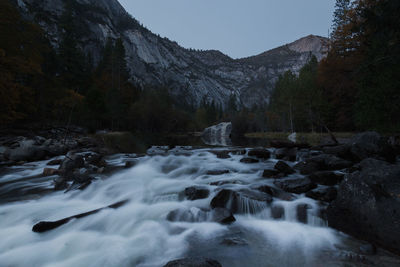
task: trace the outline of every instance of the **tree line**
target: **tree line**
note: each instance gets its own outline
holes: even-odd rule
[[[313,56],[309,63],[302,68],[298,76],[288,71],[280,77],[276,85],[269,108],[271,115],[270,129],[288,131],[313,131],[327,127],[332,130],[341,131],[377,130],[387,132],[400,131],[400,80],[398,76],[400,68],[400,1],[384,0],[337,0],[327,56],[319,64]]]

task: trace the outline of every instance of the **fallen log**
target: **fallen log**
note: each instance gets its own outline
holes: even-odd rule
[[[54,221],[42,221],[34,225],[32,229],[33,232],[40,233],[47,232],[67,223],[73,219],[77,219],[81,218],[97,213],[102,210],[110,208],[115,209],[116,209],[124,205],[128,202],[128,200],[125,200],[118,202],[111,205],[94,210],[87,212],[71,216],[60,220]]]

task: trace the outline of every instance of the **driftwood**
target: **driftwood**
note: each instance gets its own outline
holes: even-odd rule
[[[77,219],[81,218],[97,213],[102,210],[110,208],[115,209],[116,209],[124,205],[128,202],[128,200],[124,200],[113,204],[106,207],[101,208],[87,212],[71,216],[60,220],[54,221],[42,221],[34,225],[32,229],[33,232],[41,233],[49,231],[59,227],[59,226],[63,225],[67,223],[73,219]]]

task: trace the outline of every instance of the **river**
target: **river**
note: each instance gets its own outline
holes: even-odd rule
[[[95,181],[83,191],[53,192],[53,177],[39,177],[48,161],[35,162],[9,168],[0,173],[0,266],[44,266],[48,267],[75,266],[133,266],[148,267],[162,266],[171,260],[192,256],[216,259],[224,266],[238,267],[243,266],[345,266],[365,266],[365,258],[358,259],[352,256],[359,242],[328,227],[325,221],[319,218],[320,204],[300,194],[290,201],[275,199],[270,203],[248,200],[239,200],[235,223],[225,225],[212,222],[209,216],[200,216],[210,210],[210,202],[220,189],[241,190],[253,190],[258,185],[268,185],[273,187],[273,180],[262,178],[262,170],[273,167],[277,160],[271,159],[253,164],[241,163],[242,155],[231,154],[229,159],[221,159],[211,152],[222,148],[203,148],[177,147],[162,155],[155,154],[138,157],[134,155],[120,154],[107,157],[107,164],[115,166],[124,166],[127,160],[136,161],[133,167],[120,170],[111,175],[99,175]],[[122,200],[130,200],[127,204],[117,209],[106,209],[84,218],[73,220],[52,231],[40,234],[32,232],[32,225],[43,220],[51,221],[103,207]],[[207,198],[191,201],[182,196],[184,189],[191,186],[200,186],[211,191]],[[298,222],[296,212],[298,205],[307,204],[307,223]],[[175,210],[185,211],[189,218],[174,221],[167,220],[168,214]],[[272,219],[271,210],[276,204],[284,208],[283,218]],[[210,176],[207,172],[225,170],[223,174]],[[390,258],[394,264],[384,266],[396,266],[398,258]]]

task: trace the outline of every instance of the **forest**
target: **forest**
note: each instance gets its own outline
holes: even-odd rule
[[[168,133],[199,131],[210,125],[223,121],[233,121],[235,133],[267,131],[323,131],[327,128],[333,131],[349,131],[374,130],[385,132],[394,132],[400,130],[400,82],[397,75],[400,71],[400,2],[387,0],[337,0],[327,56],[320,62],[310,54],[309,63],[302,68],[298,74],[289,71],[280,76],[273,93],[269,105],[244,108],[232,97],[225,106],[204,99],[199,106],[179,103],[169,95],[170,88],[141,87],[130,82],[125,59],[125,52],[122,39],[109,39],[103,50],[102,59],[95,67],[90,56],[83,53],[78,43],[71,8],[66,8],[59,26],[64,30],[58,50],[53,48],[38,25],[23,19],[16,8],[6,0],[0,2],[0,98],[0,125],[7,126],[33,122],[64,125],[73,124],[86,127],[92,131],[102,129]]]

